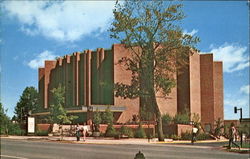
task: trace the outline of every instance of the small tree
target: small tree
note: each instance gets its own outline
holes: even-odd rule
[[[219,119],[215,121],[215,126],[214,133],[213,133],[215,137],[217,137],[221,136],[223,128],[224,128],[223,121],[222,122],[221,118],[217,118]]]
[[[110,110],[110,107],[108,106],[104,113],[102,115],[102,122],[105,124],[113,124],[113,120],[114,120],[113,114]]]
[[[53,129],[53,124],[55,123],[59,124],[59,128],[61,129],[61,141],[62,139],[63,132],[62,128],[62,125],[65,124],[69,124],[73,121],[72,120],[79,118],[77,116],[69,115],[67,115],[67,113],[63,106],[64,106],[65,96],[64,98],[65,91],[64,87],[61,86],[61,84],[59,84],[58,88],[54,88],[51,90],[52,94],[52,98],[53,100],[52,104],[50,106],[50,119],[52,126],[52,131]]]
[[[94,111],[93,121],[95,125],[95,132],[99,132],[99,125],[101,124],[102,120],[101,115],[98,109],[96,109],[95,113]]]

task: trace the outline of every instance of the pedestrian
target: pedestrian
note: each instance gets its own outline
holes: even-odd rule
[[[86,123],[84,123],[83,130],[83,141],[86,141],[86,135],[88,131],[88,125],[87,127]]]
[[[228,149],[231,149],[232,143],[234,145],[240,149],[240,146],[239,145],[235,143],[235,141],[237,137],[237,130],[234,125],[234,123],[231,123],[231,125],[229,131],[229,144]]]
[[[81,134],[80,130],[81,132],[79,124],[77,124],[76,131],[76,135],[77,141],[80,141],[80,135]]]
[[[196,140],[197,133],[198,131],[198,129],[195,125],[192,129],[192,142],[193,144]]]

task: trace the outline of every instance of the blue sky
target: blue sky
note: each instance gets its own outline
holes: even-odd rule
[[[5,1],[1,3],[0,36],[1,65],[0,69],[1,73],[1,101],[4,107],[8,109],[8,115],[13,116],[14,108],[26,86],[35,86],[37,89],[38,81],[38,73],[37,68],[42,66],[44,60],[53,59],[58,56],[61,56],[86,49],[90,49],[94,50],[99,47],[106,48],[110,48],[116,41],[109,38],[109,34],[107,30],[112,20],[112,11],[115,1],[105,1],[101,2],[93,1],[88,2],[84,1],[49,2],[37,1]],[[187,17],[181,23],[185,33],[195,35],[200,37],[201,41],[196,47],[203,52],[210,52],[214,53],[214,60],[218,60],[223,61],[224,85],[224,113],[225,119],[239,119],[239,114],[233,114],[233,106],[243,107],[243,117],[249,117],[249,27],[248,6],[246,1],[231,2],[221,1],[205,2],[192,1],[188,2],[184,2],[184,11]]]

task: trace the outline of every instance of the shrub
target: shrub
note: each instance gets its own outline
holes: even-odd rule
[[[162,123],[167,125],[170,124],[171,120],[172,122],[172,117],[168,114],[164,114],[162,117]]]
[[[201,133],[197,135],[196,139],[199,140],[206,140],[211,139],[211,136],[209,134],[203,133]]]
[[[190,121],[188,113],[183,113],[179,114],[176,114],[173,119],[174,123],[177,124],[189,124]]]
[[[113,128],[113,124],[108,124],[107,131],[106,129],[105,136],[108,137],[115,137],[115,136],[117,133],[114,127]]]
[[[186,133],[181,133],[181,139],[184,140],[191,140],[192,138],[192,134],[188,132],[184,132]]]
[[[182,138],[180,136],[173,134],[169,137],[171,137],[171,139],[176,140],[180,140]]]
[[[41,136],[48,136],[48,131],[46,130],[37,130],[36,133],[36,135]]]
[[[129,137],[133,137],[134,135],[132,129],[128,127],[124,126],[122,126],[120,130],[121,135],[124,135]]]
[[[11,135],[24,135],[25,133],[25,131],[21,129],[20,125],[16,123],[10,123],[12,124],[8,125],[8,134]]]
[[[139,126],[136,131],[134,136],[136,137],[134,138],[146,138],[146,134],[144,130],[141,125],[140,123]]]

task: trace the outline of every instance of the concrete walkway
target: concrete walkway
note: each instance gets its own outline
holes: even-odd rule
[[[157,144],[172,143],[174,144],[189,143],[192,141],[186,140],[180,140],[178,141],[170,139],[165,139],[165,141],[160,142],[159,143],[157,138],[150,139],[150,141],[147,140],[149,139],[139,139],[135,138],[123,139],[119,139],[99,137],[98,138],[90,137],[86,137],[86,141],[83,141],[83,137],[81,137],[80,141],[76,141],[76,137],[63,137],[63,141],[66,142],[92,144],[138,144],[142,145],[147,144]],[[42,140],[55,141],[59,141],[61,137],[57,136],[9,136],[7,137],[0,137],[3,138],[15,139],[30,140]],[[201,141],[197,141],[196,143],[203,143],[222,142],[226,142],[229,140],[217,140],[219,141],[213,140],[205,140]]]

